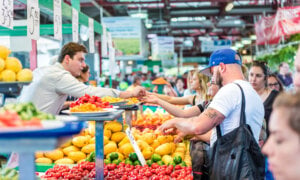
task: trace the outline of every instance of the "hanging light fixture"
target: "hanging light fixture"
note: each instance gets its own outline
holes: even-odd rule
[[[226,10],[227,12],[232,10],[234,6],[233,2],[229,2],[229,4],[228,2],[225,8],[225,12]]]

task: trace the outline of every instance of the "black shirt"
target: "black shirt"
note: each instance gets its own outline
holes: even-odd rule
[[[264,107],[265,113],[264,117],[266,121],[268,127],[268,125],[270,116],[272,112],[272,106],[275,99],[279,93],[278,91],[274,90],[272,90],[270,94],[264,102],[263,105],[264,103]]]

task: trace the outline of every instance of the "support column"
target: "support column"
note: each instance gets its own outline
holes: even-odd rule
[[[35,40],[31,40],[32,46],[32,50],[30,52],[30,69],[33,70],[37,68],[37,41]]]

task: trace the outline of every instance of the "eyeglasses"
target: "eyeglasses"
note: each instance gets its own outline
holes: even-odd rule
[[[279,85],[278,81],[277,83],[270,83],[267,85],[271,87],[274,86],[278,86]]]

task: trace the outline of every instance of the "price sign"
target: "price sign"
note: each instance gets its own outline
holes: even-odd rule
[[[125,131],[131,143],[131,145],[132,145],[134,149],[136,154],[137,154],[138,158],[142,165],[142,166],[146,165],[146,162],[140,150],[138,145],[137,144],[137,143],[134,138],[130,130],[130,128],[127,128],[126,131]]]
[[[142,66],[142,73],[145,73],[145,75],[148,71],[148,67],[146,66]]]
[[[58,40],[62,40],[62,19],[61,4],[61,0],[53,0],[54,13],[53,14],[54,30],[54,38]]]
[[[38,1],[36,0],[28,0],[27,3],[27,37],[29,37],[31,39],[38,40],[40,36],[40,10],[38,6]]]
[[[95,51],[95,49],[94,44],[95,46],[94,39],[94,20],[91,18],[89,18],[89,47],[90,53],[94,53]]]
[[[72,8],[72,34],[73,42],[78,42],[78,11],[74,8]]]
[[[132,72],[132,67],[130,66],[126,66],[126,74],[131,74]]]
[[[102,43],[101,47],[102,47],[101,53],[102,51],[102,57],[107,57],[108,51],[107,52],[108,45],[107,47],[108,43],[107,38],[107,32],[106,27],[103,23],[103,33],[101,37],[102,39],[101,43]]]
[[[153,67],[153,72],[155,73],[159,73],[159,67],[160,66],[156,65],[154,66]]]
[[[109,74],[112,76],[116,75],[115,74],[115,70],[116,66],[115,61],[115,48],[111,47],[109,49]]]
[[[13,29],[13,0],[0,0],[0,25],[8,28]]]

